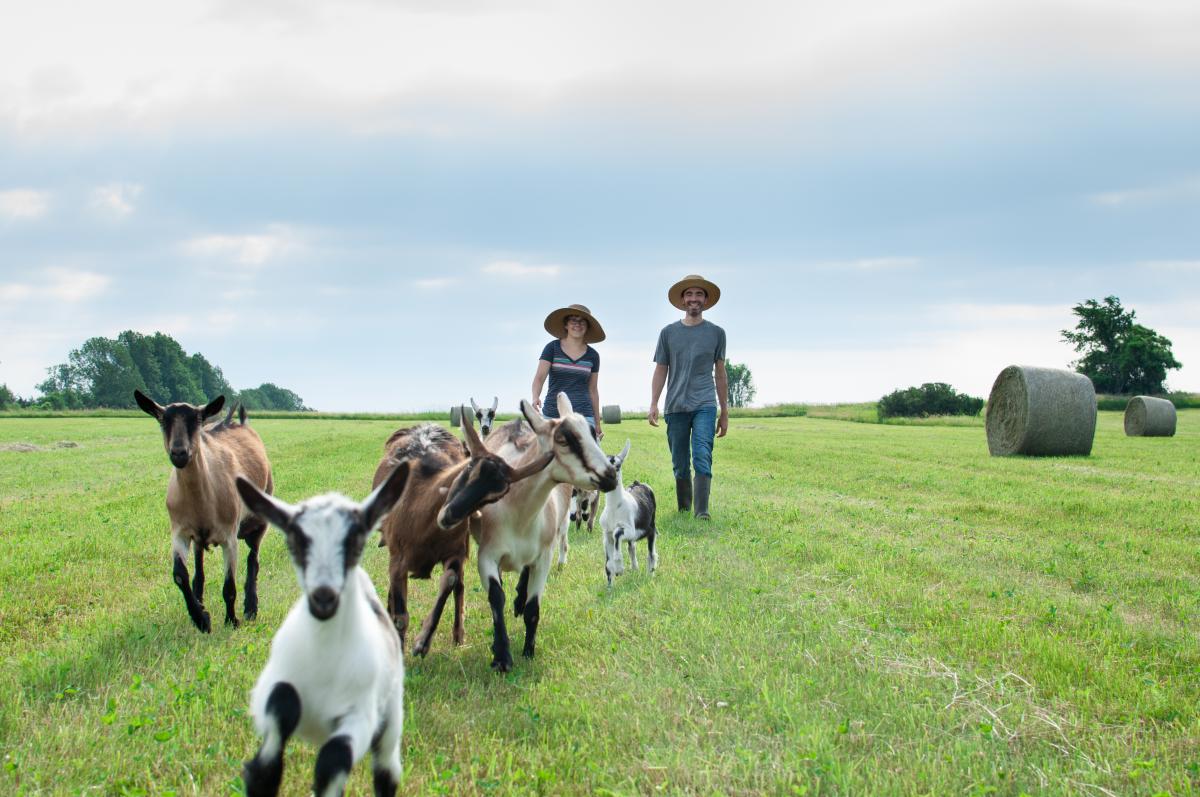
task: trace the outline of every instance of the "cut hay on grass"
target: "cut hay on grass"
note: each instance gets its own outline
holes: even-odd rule
[[[1086,376],[1072,371],[1026,366],[1008,366],[998,375],[992,388],[987,405],[986,430],[989,452],[994,456],[1022,455],[1045,456],[1090,455],[1095,431],[1097,408],[1093,385]]]
[[[1148,396],[1135,396],[1127,404],[1124,415],[1124,428],[1126,436],[1174,436],[1176,431],[1177,413],[1174,405],[1170,400]]]

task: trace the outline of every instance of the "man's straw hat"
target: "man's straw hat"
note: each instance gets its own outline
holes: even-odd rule
[[[686,289],[694,287],[702,288],[707,293],[707,301],[703,309],[707,310],[714,306],[719,300],[721,292],[718,286],[698,275],[689,275],[676,283],[669,289],[668,298],[671,304],[681,310],[688,310],[683,302],[682,295]]]
[[[544,327],[549,334],[557,339],[565,336],[565,321],[567,316],[576,315],[583,317],[588,321],[588,330],[584,338],[585,343],[597,343],[603,341],[606,337],[602,327],[587,307],[581,304],[573,304],[553,311],[545,318]]]

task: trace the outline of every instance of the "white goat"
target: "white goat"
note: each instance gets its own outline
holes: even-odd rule
[[[371,749],[376,797],[394,795],[402,773],[400,746],[402,726],[404,668],[399,635],[384,610],[368,574],[358,565],[369,533],[403,493],[410,467],[406,461],[398,466],[360,505],[336,493],[313,497],[294,507],[270,496],[240,477],[236,487],[248,506],[283,531],[304,595],[295,603],[272,640],[270,656],[251,693],[250,711],[262,743],[255,757],[244,764],[243,775],[247,796],[277,795],[282,778],[284,749],[293,732],[319,746],[312,792],[320,797],[341,795],[353,765]]]
[[[490,432],[495,420],[496,411],[498,407],[498,397],[494,397],[493,404],[490,409],[485,409],[481,408],[475,403],[473,398],[471,398],[471,404],[477,419],[480,425],[480,430],[482,437],[486,438]]]
[[[482,508],[480,521],[471,523],[471,532],[477,543],[477,561],[481,584],[487,591],[493,619],[492,668],[504,673],[512,669],[512,658],[504,617],[504,594],[501,583],[501,570],[520,572],[513,613],[524,618],[526,631],[523,653],[528,657],[534,656],[537,625],[540,618],[540,600],[551,566],[551,547],[559,526],[565,523],[570,489],[557,487],[571,484],[586,489],[612,489],[616,483],[616,473],[595,441],[583,416],[575,413],[565,393],[558,394],[559,419],[544,419],[527,401],[521,400],[521,412],[534,434],[525,434],[520,423],[504,425],[486,441],[489,449],[509,459],[514,467],[523,468],[552,452],[550,465],[513,486],[503,498]],[[453,486],[446,503],[456,500]]]
[[[257,584],[260,544],[268,524],[243,506],[234,487],[234,476],[244,476],[269,493],[273,491],[273,479],[265,448],[257,433],[246,424],[244,408],[240,410],[241,424],[232,423],[233,407],[224,421],[206,428],[203,423],[218,414],[224,402],[223,395],[203,406],[175,402],[163,407],[135,389],[134,396],[139,407],[158,421],[163,437],[163,445],[173,466],[168,484],[166,502],[170,520],[173,555],[173,579],[183,595],[190,618],[201,632],[211,632],[211,618],[203,603],[205,579],[203,562],[205,549],[219,544],[224,551],[225,575],[223,590],[226,624],[236,627],[240,623],[235,613],[238,540],[243,538],[250,549],[246,567],[244,613],[247,619],[256,617],[258,605]],[[193,544],[195,572],[190,584],[186,561]]]
[[[605,508],[600,517],[600,523],[604,538],[606,561],[605,569],[608,583],[611,588],[614,576],[624,573],[624,562],[620,546],[623,541],[627,544],[633,571],[638,569],[635,542],[643,538],[647,539],[649,560],[648,569],[651,573],[656,569],[658,560],[655,547],[656,535],[656,501],[653,491],[648,485],[634,481],[628,489],[624,489],[621,473],[623,464],[629,453],[631,444],[628,439],[619,454],[608,459],[618,474],[616,488],[605,493]]]

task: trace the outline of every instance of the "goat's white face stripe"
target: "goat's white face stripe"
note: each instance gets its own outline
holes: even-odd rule
[[[345,583],[345,543],[355,518],[358,505],[339,496],[321,496],[304,503],[296,522],[309,541],[305,565],[302,571],[297,567],[301,588],[307,593],[322,587],[329,587],[340,595]]]

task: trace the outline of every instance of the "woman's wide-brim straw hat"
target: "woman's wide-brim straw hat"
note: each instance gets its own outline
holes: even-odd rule
[[[670,303],[679,309],[686,311],[682,296],[683,292],[689,288],[696,287],[702,288],[708,294],[704,309],[711,309],[719,300],[721,292],[718,286],[698,275],[689,275],[673,285],[669,290],[668,297]]]
[[[573,304],[553,311],[545,318],[544,327],[549,334],[557,339],[565,336],[565,321],[568,316],[575,315],[585,318],[588,322],[588,330],[584,338],[585,343],[597,343],[603,341],[606,336],[602,327],[587,307],[581,304]]]

